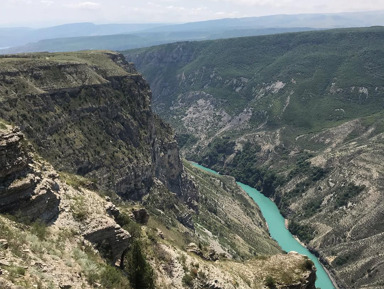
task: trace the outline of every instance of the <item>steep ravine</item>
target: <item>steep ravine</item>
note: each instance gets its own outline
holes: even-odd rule
[[[24,288],[134,288],[127,278],[133,254],[139,250],[148,264],[141,269],[152,276],[157,288],[261,288],[265,287],[314,289],[315,271],[312,263],[302,256],[294,253],[285,254],[270,237],[258,207],[236,185],[234,181],[205,175],[182,163],[172,129],[152,112],[150,104],[151,93],[148,84],[122,56],[115,52],[88,52],[53,54],[47,53],[25,55],[3,56],[0,60],[0,287],[9,289]]]
[[[383,26],[298,33],[197,42],[183,42],[123,52],[128,60],[134,62],[152,86],[154,97],[154,109],[175,128],[184,154],[187,158],[229,175],[260,190],[269,197],[273,198],[290,222],[290,230],[311,248],[319,253],[323,261],[334,273],[340,286],[344,288],[380,288],[384,287],[383,247],[383,170],[382,165],[383,103],[384,80],[383,75]]]

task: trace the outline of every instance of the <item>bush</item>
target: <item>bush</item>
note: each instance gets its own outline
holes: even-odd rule
[[[182,279],[183,284],[184,284],[188,286],[192,286],[193,284],[193,280],[194,278],[189,274],[185,274]]]
[[[32,222],[31,229],[31,233],[37,236],[39,239],[41,241],[45,239],[47,232],[47,225],[41,221],[39,220],[33,223]]]
[[[312,269],[314,265],[313,261],[309,259],[306,259],[304,263],[302,265],[302,269],[303,271],[312,270]]]
[[[341,266],[345,264],[350,260],[350,256],[348,255],[342,255],[344,256],[339,256],[332,262],[337,266]]]
[[[107,266],[102,272],[100,275],[100,279],[101,283],[103,286],[103,288],[109,288],[113,289],[122,288],[129,288],[129,283],[127,279],[125,279],[121,271],[118,269],[112,266]]]
[[[275,281],[273,277],[271,276],[267,276],[265,280],[265,285],[270,288],[275,288]]]
[[[338,192],[335,198],[335,204],[334,209],[347,205],[349,201],[349,200],[360,194],[365,188],[365,186],[357,186],[352,183],[349,183],[348,185],[342,188],[340,192]]]
[[[130,217],[129,215],[124,212],[120,212],[115,218],[115,221],[122,227],[123,227],[131,223],[132,222],[133,222]]]

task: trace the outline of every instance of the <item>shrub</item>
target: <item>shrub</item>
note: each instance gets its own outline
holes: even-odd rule
[[[337,266],[341,266],[345,264],[350,260],[350,256],[348,255],[342,255],[344,256],[339,256],[332,262]]]
[[[129,283],[127,279],[125,279],[121,271],[118,269],[112,266],[107,266],[102,272],[100,275],[100,279],[101,283],[103,286],[103,288],[109,288],[113,289],[122,288],[129,288]]]
[[[39,220],[33,223],[32,222],[31,229],[31,233],[32,233],[38,237],[40,241],[44,240],[46,236],[47,232],[47,225],[41,221]]]
[[[183,284],[184,284],[188,286],[192,286],[193,284],[193,280],[194,278],[189,274],[185,274],[182,279]]]
[[[302,269],[303,271],[312,270],[312,269],[314,265],[313,261],[309,259],[306,259],[304,263],[302,265]]]
[[[341,188],[341,191],[336,194],[335,200],[335,204],[334,209],[347,205],[349,201],[349,200],[360,194],[365,188],[365,186],[357,186],[352,183],[350,183],[346,186]]]
[[[307,243],[311,241],[313,238],[313,230],[311,226],[307,225],[302,225],[293,220],[289,223],[288,230],[294,235],[295,235],[301,240]]]
[[[265,285],[270,288],[275,288],[275,281],[273,277],[271,276],[267,276],[265,280]]]

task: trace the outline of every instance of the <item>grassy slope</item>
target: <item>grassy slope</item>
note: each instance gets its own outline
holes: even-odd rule
[[[231,115],[237,114],[247,107],[253,107],[255,116],[266,111],[271,125],[290,125],[302,131],[317,130],[334,125],[338,122],[379,111],[383,104],[379,94],[374,88],[384,86],[384,77],[381,71],[384,65],[383,60],[384,28],[349,29],[314,32],[294,33],[268,36],[239,38],[195,43],[180,43],[126,52],[127,60],[132,60],[150,83],[154,93],[154,105],[156,110],[171,122],[173,116],[165,112],[172,102],[176,101],[179,94],[188,91],[204,91],[212,95],[217,100],[221,100],[222,108]],[[255,92],[277,81],[285,82],[285,87],[277,93],[268,93],[258,100]],[[238,93],[225,82],[242,77],[249,80]],[[366,87],[370,93],[369,98],[362,97],[357,88],[354,92],[348,91],[352,87]],[[331,83],[335,83],[335,88],[344,89],[342,93],[330,94]],[[253,117],[252,121],[255,126],[261,123],[266,119]],[[293,91],[289,106],[283,111],[287,97]],[[169,90],[163,95],[161,83],[167,83]],[[341,116],[334,112],[339,108],[344,109],[345,114]],[[183,72],[186,80],[181,82],[179,77]],[[164,55],[169,57],[155,57]],[[173,61],[171,55],[176,57]]]
[[[178,130],[185,144],[184,151],[187,155],[217,169],[241,177],[243,181],[264,190],[265,194],[273,194],[285,214],[295,221],[290,228],[325,256],[346,288],[359,288],[363,286],[382,287],[381,243],[376,243],[382,234],[380,217],[383,205],[382,186],[381,144],[383,128],[382,115],[384,87],[383,59],[384,53],[384,27],[360,28],[300,33],[193,43],[182,43],[126,52],[127,58],[136,62],[138,68],[151,83],[154,96],[154,108]],[[242,113],[245,108],[253,108],[252,117],[243,125],[233,126],[227,125]],[[231,116],[230,122],[219,122],[223,110]],[[185,134],[187,128],[200,125],[204,128],[188,130],[192,137]],[[285,86],[275,90],[277,82],[282,82]],[[217,116],[208,119],[203,112]],[[194,113],[196,120],[187,122],[191,117]],[[202,106],[197,105],[199,100],[205,100]],[[376,246],[369,246],[372,241]]]

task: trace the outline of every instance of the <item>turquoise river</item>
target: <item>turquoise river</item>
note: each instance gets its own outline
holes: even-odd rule
[[[294,251],[307,256],[314,262],[317,270],[316,275],[317,275],[316,286],[317,288],[326,289],[335,289],[331,280],[316,256],[311,253],[307,248],[299,243],[290,233],[285,226],[285,220],[274,202],[255,189],[242,183],[238,182],[238,184],[258,205],[268,225],[270,233],[273,239],[275,239],[283,250],[288,252],[290,251]],[[219,173],[192,162],[193,165],[206,171],[216,174]]]

